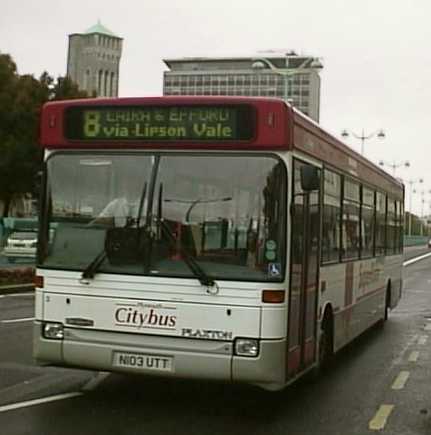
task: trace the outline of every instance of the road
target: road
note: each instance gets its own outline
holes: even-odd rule
[[[340,353],[333,367],[326,373],[316,379],[305,379],[279,393],[267,393],[252,387],[203,382],[173,381],[64,369],[34,367],[31,356],[31,323],[34,301],[32,294],[8,295],[0,296],[0,426],[2,435],[33,434],[39,435],[134,434],[206,434],[361,435],[379,432],[394,435],[418,435],[431,433],[431,353],[429,349],[431,330],[431,256],[406,267],[403,298],[397,309],[392,312],[384,328],[371,330]],[[41,398],[52,402],[24,402]],[[11,409],[6,406],[17,403],[18,409]]]

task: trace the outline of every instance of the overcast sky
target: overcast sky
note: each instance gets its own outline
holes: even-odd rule
[[[146,96],[162,94],[163,58],[206,56],[250,55],[267,49],[293,49],[300,53],[320,57],[324,65],[322,73],[321,125],[339,137],[342,129],[346,128],[358,134],[372,132],[382,127],[387,135],[385,140],[371,139],[365,142],[365,155],[375,162],[382,160],[395,165],[409,159],[411,168],[397,168],[396,175],[406,180],[416,180],[422,176],[426,182],[414,185],[419,191],[426,190],[424,213],[430,212],[431,192],[430,124],[431,78],[431,2],[427,0],[402,1],[398,0],[263,0],[160,0],[151,2],[107,0],[1,0],[0,19],[0,52],[9,54],[14,58],[20,74],[30,73],[37,77],[45,70],[54,76],[65,75],[68,41],[67,34],[83,32],[100,20],[103,25],[125,40],[120,68],[120,96]],[[421,195],[413,196],[413,212],[421,213]],[[360,141],[351,137],[347,141],[355,150],[360,151]],[[409,209],[409,183],[405,208]]]

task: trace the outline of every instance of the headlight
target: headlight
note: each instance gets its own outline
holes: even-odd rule
[[[44,338],[51,339],[55,339],[60,340],[64,338],[64,335],[63,324],[59,323],[45,323],[43,326],[43,334]]]
[[[240,338],[235,340],[235,354],[239,356],[255,357],[258,355],[259,351],[259,341],[256,339],[248,339]]]

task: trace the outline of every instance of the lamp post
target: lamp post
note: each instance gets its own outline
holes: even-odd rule
[[[289,58],[295,59],[299,56],[295,54],[286,54],[287,62],[287,68],[282,68],[276,67],[271,61],[270,59],[263,57],[258,57],[252,58],[252,69],[259,73],[265,70],[273,74],[283,77],[283,99],[287,102],[289,102],[290,78],[301,73],[309,73],[311,69],[315,71],[323,68],[321,61],[317,58],[311,57],[306,59],[300,67],[289,67]]]
[[[406,160],[398,163],[394,162],[387,162],[383,160],[380,160],[379,163],[380,166],[390,166],[388,167],[392,168],[393,176],[395,176],[395,173],[396,169],[403,166],[407,168],[410,167],[410,162]]]
[[[411,179],[406,181],[409,185],[409,214],[408,231],[408,235],[411,236],[412,222],[412,201],[413,189],[413,185],[417,183],[423,183],[423,178],[419,178],[417,179]]]
[[[356,138],[361,140],[361,155],[364,155],[364,150],[365,140],[371,139],[372,138],[377,135],[378,139],[383,139],[386,137],[385,132],[381,129],[375,131],[369,134],[365,134],[364,129],[362,129],[362,133],[360,135],[345,129],[341,132],[342,137],[347,138],[350,134]]]

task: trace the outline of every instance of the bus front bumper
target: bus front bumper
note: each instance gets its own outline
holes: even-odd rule
[[[39,365],[67,366],[106,371],[128,372],[130,373],[177,378],[209,379],[230,382],[243,382],[256,385],[269,390],[277,390],[285,385],[285,359],[286,344],[285,340],[260,340],[258,357],[245,357],[234,355],[233,343],[222,341],[130,334],[86,329],[64,328],[64,339],[47,339],[42,336],[42,322],[35,320],[33,335],[33,355]]]

